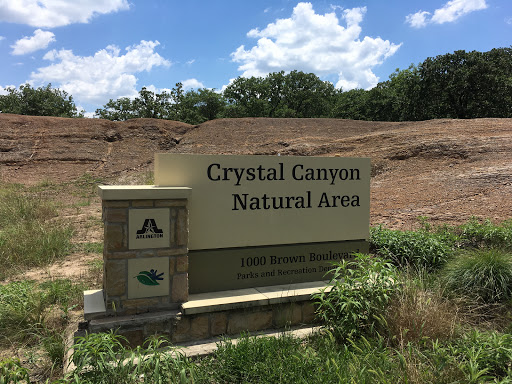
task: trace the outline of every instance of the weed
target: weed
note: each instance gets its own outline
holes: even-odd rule
[[[101,285],[102,281],[103,271],[103,259],[96,259],[88,262],[90,274],[94,282],[94,285]]]
[[[333,276],[329,286],[330,290],[325,289],[312,297],[318,306],[317,315],[328,328],[333,330],[340,339],[353,338],[365,334],[371,334],[376,328],[379,318],[384,312],[391,298],[398,288],[398,276],[394,267],[385,261],[362,254],[355,254],[353,261],[344,260],[332,270]]]
[[[370,250],[391,261],[395,264],[401,267],[409,267],[421,269],[433,270],[437,269],[445,263],[453,253],[453,245],[450,238],[441,233],[434,233],[423,230],[415,232],[411,231],[400,231],[387,229],[381,226],[379,226],[370,230]]]
[[[456,335],[456,331],[462,319],[461,309],[457,301],[445,299],[441,285],[427,281],[428,277],[423,273],[415,276],[409,275],[404,279],[400,290],[393,298],[385,314],[386,325],[390,333],[391,340],[403,351],[410,342],[419,343],[428,340],[450,340]]]
[[[47,303],[45,294],[41,291],[35,289],[35,283],[28,281],[11,283],[4,286],[0,286],[0,334],[4,337],[0,342],[11,341],[20,341],[30,337],[35,334],[39,334],[44,328],[45,320],[47,316]]]
[[[45,352],[52,364],[52,367],[62,368],[63,364],[63,360],[66,348],[64,338],[61,332],[48,330],[45,335],[41,338],[41,343]]]
[[[89,198],[96,195],[96,189],[98,184],[102,183],[101,179],[95,177],[88,173],[84,173],[82,176],[74,181],[73,184],[78,190],[76,195],[85,198]]]
[[[75,250],[78,252],[83,252],[88,254],[92,253],[97,254],[102,254],[103,252],[103,243],[101,242],[86,242],[84,243],[79,243],[75,245]]]
[[[6,384],[13,383],[11,384],[21,383],[25,383],[29,384],[30,380],[29,373],[27,369],[21,366],[20,360],[11,358],[1,361],[0,362],[0,384]]]
[[[0,226],[2,230],[0,234],[0,261],[3,267],[0,273],[0,278],[4,279],[23,266],[40,266],[45,265],[67,254],[71,246],[70,240],[72,235],[72,230],[70,226],[63,223],[56,218],[57,214],[54,204],[50,202],[24,192],[18,185],[8,185],[0,189]]]
[[[127,342],[126,338],[113,332],[108,333],[88,334],[83,337],[77,338],[73,349],[72,360],[76,367],[68,376],[69,382],[82,383],[151,383],[174,382],[187,383],[192,373],[192,365],[180,351],[165,354],[160,351],[163,343],[169,343],[163,338],[151,338],[144,347],[138,347],[134,350],[130,350],[124,347]]]

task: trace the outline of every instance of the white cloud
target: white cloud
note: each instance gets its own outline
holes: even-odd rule
[[[145,86],[144,86],[147,90],[152,92],[156,94],[160,94],[164,92],[170,93],[171,91],[171,89],[167,88],[158,88],[153,85],[147,85]]]
[[[509,17],[505,19],[505,21],[508,25],[512,25],[512,17]]]
[[[4,36],[0,36],[0,41],[4,40],[6,38]]]
[[[300,2],[294,9],[292,16],[287,19],[280,19],[261,30],[253,29],[248,32],[248,37],[258,38],[257,45],[248,50],[241,46],[231,54],[233,61],[241,63],[238,69],[243,71],[243,77],[264,76],[269,73],[282,70],[286,71],[297,70],[314,73],[320,76],[337,74],[339,79],[336,86],[347,90],[360,87],[367,89],[376,85],[379,79],[372,71],[373,67],[380,64],[387,58],[395,53],[401,44],[394,44],[386,40],[365,36],[361,39],[362,29],[360,25],[366,12],[366,7],[347,9],[342,12],[341,19],[346,22],[346,27],[342,26],[335,12],[322,15],[315,13],[311,3]]]
[[[8,0],[0,0],[0,21],[23,24],[27,24],[31,26],[51,28],[55,27],[68,25],[74,23],[88,23],[93,16],[100,14],[106,14],[128,9],[129,5],[128,0],[20,0],[16,1]]]
[[[190,79],[189,79],[182,81],[183,87],[185,90],[190,89],[194,89],[205,88],[204,84],[196,79],[194,78]]]
[[[126,48],[126,54],[121,55],[118,47],[111,45],[97,52],[92,56],[83,57],[74,55],[71,50],[51,50],[43,58],[53,62],[50,66],[43,67],[32,73],[30,82],[45,84],[50,82],[71,94],[77,100],[83,103],[104,104],[111,98],[116,99],[120,97],[134,97],[138,93],[135,87],[137,82],[136,73],[144,71],[149,71],[154,67],[163,66],[167,67],[172,64],[154,51],[159,42],[147,41],[142,40],[138,45],[131,46]]]
[[[195,61],[195,59],[192,59],[186,62],[187,65],[192,65]]]
[[[15,87],[11,85],[9,86],[4,87],[0,86],[0,95],[7,95],[8,93],[7,88],[15,88]]]
[[[414,14],[410,14],[406,16],[406,21],[411,27],[416,28],[421,28],[426,26],[427,24],[427,16],[430,15],[430,12],[424,11],[420,11]]]
[[[436,9],[433,16],[431,21],[434,23],[441,24],[448,22],[452,22],[456,20],[466,14],[474,11],[486,9],[487,7],[486,0],[451,0],[446,3],[442,8]]]
[[[55,41],[55,36],[52,32],[48,31],[44,31],[40,29],[34,30],[34,35],[30,37],[25,37],[15,42],[15,44],[10,46],[13,48],[12,55],[22,55],[34,52],[42,49],[46,49],[50,43]]]
[[[420,28],[425,27],[428,23],[443,24],[449,22],[453,22],[457,20],[461,17],[469,13],[487,8],[486,0],[450,0],[440,8],[435,10],[431,18],[427,21],[427,17],[431,14],[430,12],[420,11],[416,13],[406,16],[406,22],[410,24],[411,27]]]

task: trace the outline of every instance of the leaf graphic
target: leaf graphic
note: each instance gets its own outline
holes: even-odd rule
[[[149,277],[145,274],[143,274],[144,270],[143,272],[140,272],[140,274],[136,276],[137,279],[141,284],[150,286],[159,285],[159,283]]]

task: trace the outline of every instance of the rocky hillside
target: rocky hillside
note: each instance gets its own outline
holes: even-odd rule
[[[154,152],[226,154],[246,154],[296,156],[347,156],[370,157],[373,164],[371,218],[372,224],[383,223],[391,227],[412,228],[418,216],[426,216],[443,223],[459,223],[475,216],[501,221],[512,217],[512,119],[439,120],[396,123],[325,119],[280,119],[252,118],[215,120],[196,126],[171,121],[144,119],[115,122],[96,119],[73,119],[0,114],[0,174],[3,181],[33,184],[46,180],[57,181],[70,181],[87,173],[110,182],[118,182],[133,173],[151,169]]]

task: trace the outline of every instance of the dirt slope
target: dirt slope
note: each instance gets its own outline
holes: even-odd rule
[[[373,166],[371,216],[372,224],[383,223],[389,226],[406,229],[413,228],[418,216],[426,216],[443,223],[461,223],[474,216],[501,221],[512,217],[512,119],[438,120],[419,122],[391,123],[328,119],[267,119],[263,118],[225,119],[211,121],[196,127],[177,122],[148,119],[139,119],[122,122],[113,122],[96,119],[71,119],[47,117],[34,117],[0,114],[0,174],[3,181],[33,184],[43,180],[63,181],[72,180],[86,173],[113,181],[137,171],[151,168],[154,152],[229,154],[246,154],[320,156],[356,156],[371,157]]]

